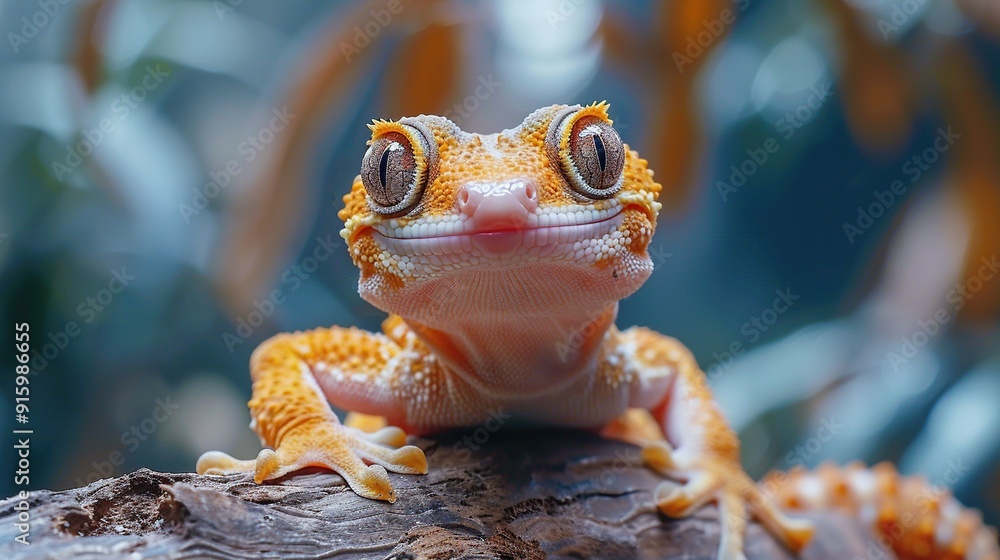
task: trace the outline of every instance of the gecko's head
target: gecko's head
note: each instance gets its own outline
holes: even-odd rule
[[[369,148],[340,215],[351,257],[361,271],[360,294],[382,310],[430,323],[493,310],[508,313],[541,313],[567,306],[594,306],[619,300],[635,291],[653,271],[647,251],[660,206],[656,199],[661,189],[643,159],[621,142],[603,103],[585,107],[558,105],[536,110],[517,128],[492,135],[466,133],[445,117],[426,116],[374,122]]]

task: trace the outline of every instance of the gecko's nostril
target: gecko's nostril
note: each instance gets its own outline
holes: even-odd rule
[[[456,196],[456,203],[459,211],[468,217],[472,217],[476,212],[484,196],[482,190],[477,188],[473,185],[466,185],[460,188]]]
[[[518,179],[501,182],[473,182],[462,186],[456,194],[456,204],[459,211],[468,217],[475,219],[485,227],[492,227],[502,223],[523,225],[529,214],[535,212],[538,206],[538,190],[535,184],[529,180]]]

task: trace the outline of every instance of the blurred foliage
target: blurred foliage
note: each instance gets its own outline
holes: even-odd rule
[[[255,345],[276,332],[332,324],[378,328],[382,315],[355,295],[356,272],[342,248],[336,213],[363,156],[370,118],[443,113],[468,131],[491,132],[514,126],[537,106],[608,99],[621,136],[649,160],[665,188],[665,211],[652,248],[658,271],[641,291],[621,304],[620,325],[642,324],[680,338],[696,352],[744,443],[744,459],[752,474],[833,460],[898,461],[905,472],[922,472],[1000,523],[1000,350],[997,323],[1000,282],[992,273],[1000,247],[999,10],[981,0],[702,0],[597,2],[593,0],[266,2],[262,1],[112,0],[70,3],[3,2],[0,17],[10,48],[0,49],[0,311],[4,324],[30,322],[36,356],[31,386],[32,488],[61,488],[142,467],[191,471],[198,453],[215,448],[250,457],[259,447],[247,423],[248,358]],[[0,384],[0,425],[8,434],[13,422],[12,383]],[[14,491],[6,476],[0,494]]]

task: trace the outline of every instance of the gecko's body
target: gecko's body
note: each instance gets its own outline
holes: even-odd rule
[[[740,467],[739,443],[715,404],[693,357],[680,342],[639,327],[621,331],[613,325],[619,301],[639,288],[654,268],[647,250],[657,223],[659,187],[645,161],[620,141],[603,105],[553,106],[535,111],[518,128],[491,135],[467,134],[445,118],[429,116],[375,122],[370,147],[340,216],[346,224],[342,234],[361,273],[358,290],[366,300],[391,314],[379,335],[340,326],[275,336],[256,349],[251,361],[253,426],[268,448],[254,461],[239,461],[215,451],[199,460],[198,472],[252,471],[258,483],[313,464],[338,471],[358,495],[395,501],[387,472],[426,473],[424,452],[406,444],[404,431],[390,427],[371,434],[342,425],[329,406],[387,418],[388,424],[424,434],[455,427],[481,425],[499,410],[525,422],[596,429],[621,436],[636,435],[629,409],[647,409],[667,439],[644,442],[643,457],[668,479],[653,494],[657,505],[666,515],[683,516],[711,500],[719,503],[723,527],[719,558],[743,558],[743,528],[751,513],[793,551],[804,547],[813,532],[810,523],[785,518],[771,502],[776,493],[759,489]],[[782,503],[800,506],[795,488],[820,485],[852,504],[884,498],[885,491],[866,498],[864,480],[813,481],[800,473],[781,489]],[[934,545],[976,558],[993,558],[989,531],[972,524],[962,549],[952,537]]]

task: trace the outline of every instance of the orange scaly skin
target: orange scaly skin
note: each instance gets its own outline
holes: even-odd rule
[[[258,483],[310,465],[334,469],[363,497],[395,501],[387,472],[426,473],[427,465],[421,449],[405,445],[403,429],[389,426],[371,434],[341,423],[329,406],[385,418],[388,423],[419,434],[482,423],[498,412],[535,423],[596,429],[641,443],[645,460],[667,479],[655,491],[655,502],[664,513],[678,518],[713,500],[720,505],[722,528],[719,559],[743,559],[743,530],[751,513],[791,550],[801,550],[813,534],[810,523],[785,518],[740,466],[739,442],[720,412],[692,355],[680,342],[639,327],[621,331],[614,326],[619,301],[639,288],[653,270],[647,249],[655,228],[660,188],[644,160],[622,143],[612,126],[604,103],[585,107],[556,105],[533,112],[517,128],[492,135],[468,134],[443,117],[425,116],[373,123],[371,145],[340,214],[350,255],[360,270],[359,291],[363,298],[390,314],[379,335],[341,326],[278,335],[262,344],[252,356],[253,397],[249,404],[255,429],[266,447],[255,460],[241,461],[219,452],[208,452],[198,461],[198,473],[253,472]],[[646,438],[635,411],[645,409],[665,438]]]
[[[900,560],[959,560],[963,559],[1000,560],[996,530],[983,524],[980,512],[964,508],[945,488],[936,488],[923,478],[901,476],[891,464],[882,463],[869,469],[858,462],[842,467],[825,464],[813,471],[799,469],[786,473],[770,472],[760,484],[761,491],[775,499],[779,506],[791,510],[838,510],[855,516],[871,527],[875,537],[870,548],[879,556],[889,550]]]

